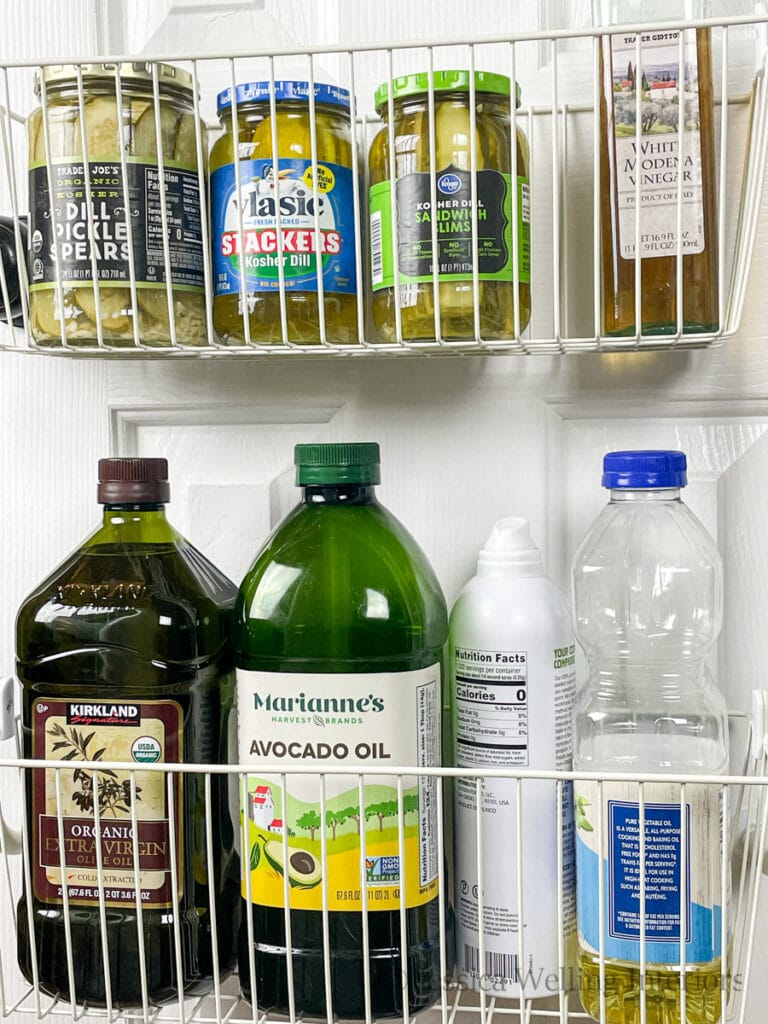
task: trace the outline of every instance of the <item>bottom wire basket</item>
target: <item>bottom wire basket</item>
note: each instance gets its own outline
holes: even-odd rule
[[[590,775],[556,772],[385,767],[348,777],[359,792],[378,777],[396,780],[397,801],[371,810],[374,828],[389,817],[403,864],[410,813],[405,783],[415,776],[432,796],[436,829],[433,856],[438,896],[413,913],[398,897],[394,912],[378,912],[371,876],[373,833],[351,814],[341,815],[329,808],[326,787],[335,770],[311,776],[320,794],[321,819],[303,820],[308,834],[319,843],[319,880],[313,885],[297,884],[278,862],[289,865],[298,841],[280,824],[256,855],[250,840],[250,815],[237,817],[236,807],[254,799],[248,777],[271,773],[276,806],[287,806],[287,781],[301,770],[262,765],[209,767],[145,762],[140,768],[78,756],[53,763],[10,756],[0,759],[2,814],[0,890],[0,1009],[5,1020],[128,1019],[206,1024],[254,1024],[266,1020],[411,1018],[418,1013],[429,1024],[600,1020],[602,1024],[717,1024],[717,1020],[747,1022],[747,995],[752,975],[768,821],[768,746],[766,739],[768,692],[758,691],[751,715],[733,713],[732,731],[747,748],[739,774],[724,776]],[[484,849],[483,787],[490,778],[511,778],[517,822],[528,799],[540,799],[542,783],[570,805],[573,782],[592,782],[601,801],[604,787],[619,783],[633,793],[640,823],[634,838],[647,872],[635,872],[639,899],[639,965],[631,998],[622,988],[614,963],[605,954],[605,929],[589,971],[594,987],[583,1009],[584,960],[578,969],[568,877],[571,816],[558,814],[556,914],[548,924],[557,940],[557,965],[544,977],[529,969],[523,946],[530,927],[546,906],[526,882],[522,849],[525,827],[515,829],[514,849]],[[690,812],[691,787],[717,787],[720,811],[717,887],[723,912],[718,931],[722,955],[701,986],[699,965],[685,964],[686,933],[674,940],[681,958],[664,974],[661,1000],[655,970],[647,965],[647,944],[653,939],[653,883],[644,846],[658,781],[677,787],[682,822]],[[475,842],[479,871],[474,895],[480,939],[468,966],[466,947],[453,965],[452,801],[459,778],[475,792]],[[512,870],[523,936],[510,979],[500,986],[492,957],[484,922],[490,911],[478,898],[488,864]],[[346,835],[350,853],[349,887],[362,902],[362,911],[335,912],[325,870],[331,846]],[[284,905],[242,914],[238,976],[235,929],[243,898],[250,904],[258,870],[271,870],[283,888]],[[308,888],[315,888],[321,909],[310,915],[300,909]],[[238,842],[248,853],[250,870],[240,877],[238,857],[227,854]],[[609,825],[599,813],[592,824],[601,849]],[[36,817],[33,810],[47,778],[48,812]],[[382,967],[382,921],[386,920],[391,948]],[[603,920],[607,891],[603,877],[596,901]],[[681,857],[680,895],[686,895],[686,859]],[[75,736],[83,754],[90,753],[84,729]],[[307,967],[306,950],[314,943],[314,962]],[[179,838],[162,850],[162,836]],[[267,976],[276,963],[277,982]]]

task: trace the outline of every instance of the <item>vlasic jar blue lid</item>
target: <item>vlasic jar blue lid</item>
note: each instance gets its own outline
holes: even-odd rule
[[[349,110],[350,106],[350,95],[349,90],[333,85],[322,83],[314,83],[315,103],[336,106]],[[237,105],[259,102],[269,102],[272,87],[270,81],[258,81],[236,85],[236,99]],[[288,80],[277,80],[274,84],[275,101],[294,100],[309,102],[309,85],[308,81]],[[231,88],[227,88],[217,95],[217,110],[219,114],[232,107]]]
[[[687,456],[682,452],[671,450],[612,451],[604,456],[602,486],[609,489],[673,489],[687,486]]]

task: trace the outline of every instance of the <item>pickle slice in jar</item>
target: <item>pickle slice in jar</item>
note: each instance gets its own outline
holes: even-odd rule
[[[135,123],[133,138],[133,156],[139,159],[156,161],[158,157],[157,148],[157,139],[155,107],[150,103]],[[170,160],[174,159],[176,137],[179,114],[169,105],[160,103],[160,120],[162,155],[164,160]]]
[[[276,114],[276,126],[278,145],[278,155],[287,158],[309,159],[311,155],[311,139],[308,115],[282,112],[278,110]],[[256,126],[252,138],[254,149],[251,159],[266,159],[272,156],[272,118],[268,115]],[[320,148],[320,139],[318,134],[318,148]]]
[[[182,115],[178,123],[173,151],[173,159],[177,162],[192,168],[197,168],[197,148],[195,128],[195,118],[187,115]],[[202,150],[205,154],[205,139],[203,135]]]
[[[180,344],[206,345],[205,320],[205,300],[202,294],[175,290],[173,294],[173,308],[176,339]],[[150,288],[139,288],[138,299],[141,311],[152,319],[151,324],[147,325],[142,321],[142,335],[147,342],[158,340],[169,342],[171,338],[170,321],[166,289]]]
[[[99,96],[85,101],[84,108],[88,159],[119,159],[121,146],[117,105],[115,97]],[[76,125],[78,152],[80,152],[80,119],[78,110]]]
[[[58,296],[55,290],[34,291],[30,298],[30,310],[33,336],[38,340],[58,340],[61,335],[61,320],[58,314]],[[73,301],[73,288],[62,288],[64,311],[65,336],[96,337],[96,326],[85,314],[80,305]]]
[[[125,288],[109,288],[101,287],[99,291],[99,302],[102,326],[105,331],[114,332],[127,331],[131,329],[131,295],[129,290]],[[96,306],[95,293],[93,287],[80,287],[75,290],[75,301],[91,320],[96,321]]]
[[[48,110],[48,138],[50,142],[50,160],[81,158],[82,152],[80,129],[76,106],[59,106]],[[47,154],[45,124],[41,109],[31,115],[28,125],[30,140],[30,162],[34,164],[45,163]]]

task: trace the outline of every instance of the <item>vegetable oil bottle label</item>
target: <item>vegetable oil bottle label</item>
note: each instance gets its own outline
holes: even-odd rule
[[[140,765],[181,760],[183,711],[174,701],[140,702],[130,701],[78,702],[36,698],[31,709],[32,756],[57,763],[57,770],[36,769],[31,772],[33,879],[35,896],[46,903],[63,903],[62,870],[66,875],[69,904],[98,906],[101,889],[107,906],[136,905],[135,860],[138,856],[140,894],[143,906],[156,908],[173,906],[172,847],[175,843],[180,897],[183,869],[181,844],[170,828],[167,778],[163,772],[141,772]],[[76,766],[78,761],[125,762],[125,770],[104,769],[97,773]],[[173,820],[181,821],[181,782],[174,787]],[[134,807],[139,832],[134,835],[133,820]]]
[[[641,258],[668,257],[677,253],[678,189],[682,194],[682,253],[687,254],[701,253],[705,250],[699,91],[696,34],[693,30],[683,32],[682,75],[680,64],[680,31],[643,33],[641,41],[641,64],[637,67],[637,35],[631,33],[611,37],[615,156],[621,257],[634,259],[636,248],[636,216],[637,186],[639,181]],[[637,137],[638,88],[640,92],[640,142]]]
[[[714,785],[692,784],[685,787],[686,804],[681,808],[679,786],[658,783],[646,784],[644,807],[644,912],[647,963],[680,964],[681,928],[688,963],[707,963],[721,956],[721,789]],[[605,898],[604,949],[605,957],[640,963],[641,910],[640,809],[637,798],[637,783],[603,782],[602,846],[600,850],[600,812],[598,783],[578,781],[573,785],[576,833],[578,923],[581,948],[596,955],[600,947],[600,923],[598,907],[599,865],[602,858]]]
[[[370,768],[440,766],[440,665],[429,668],[399,673],[323,674],[281,673],[237,670],[239,748],[241,764],[258,763],[261,770],[248,778],[241,823],[248,840],[245,861],[251,867],[242,884],[243,897],[263,906],[284,907],[287,882],[292,909],[322,910],[324,885],[330,910],[362,910],[364,892],[369,910],[395,910],[404,892],[406,908],[422,905],[437,895],[436,783],[434,777],[403,776],[401,790],[392,774],[360,775]],[[351,774],[319,776],[325,768],[347,766]],[[278,774],[283,766],[304,766],[306,774]]]
[[[94,278],[93,265],[95,261],[100,286],[124,288],[131,279],[131,256],[134,280],[141,288],[156,286],[165,292],[166,270],[164,238],[166,234],[173,287],[200,292],[205,287],[199,180],[197,172],[176,167],[164,167],[165,233],[158,166],[129,162],[124,176],[120,162],[101,161],[88,163],[91,200],[89,207],[84,164],[80,162],[54,162],[48,171],[46,164],[30,169],[30,192],[29,261],[31,290],[54,289],[58,277],[66,285],[92,284]]]
[[[331,163],[318,163],[317,202],[314,193],[311,161],[296,159],[279,159],[276,179],[272,158],[240,161],[240,190],[238,195],[234,164],[227,164],[216,169],[211,176],[214,280],[215,295],[240,295],[242,273],[249,293],[279,289],[279,262],[283,269],[285,289],[317,292],[317,257],[319,252],[323,287],[325,292],[353,294],[356,290],[353,184],[351,168]]]
[[[474,262],[473,220],[477,222],[478,279],[513,281],[514,272],[511,184],[510,175],[491,170],[477,171],[476,203],[472,202],[472,176],[470,172],[449,166],[435,175],[436,210],[433,215],[429,173],[410,173],[397,180],[396,191],[398,272],[401,284],[431,282],[435,268],[440,277],[453,280],[472,280]],[[370,188],[370,238],[372,287],[374,291],[395,285],[393,245],[391,181],[383,181]],[[530,196],[528,180],[518,176],[517,227],[519,281],[530,282]],[[433,266],[433,227],[437,237],[438,267]]]

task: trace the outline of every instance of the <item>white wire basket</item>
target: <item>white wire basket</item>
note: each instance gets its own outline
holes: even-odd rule
[[[494,991],[492,971],[477,974],[472,992],[453,968],[449,898],[452,885],[450,815],[451,780],[468,779],[475,790],[477,863],[485,866],[482,797],[484,779],[513,778],[517,821],[524,822],[523,808],[534,780],[547,780],[559,807],[573,780],[592,780],[601,788],[612,782],[631,782],[637,795],[640,826],[644,822],[646,786],[660,782],[674,784],[684,810],[687,785],[713,785],[721,795],[720,901],[723,909],[719,987],[723,1020],[745,1024],[749,984],[755,962],[755,937],[768,829],[767,690],[755,693],[755,728],[747,714],[731,714],[732,734],[747,745],[741,774],[725,776],[602,775],[566,772],[449,769],[378,766],[357,777],[360,792],[378,776],[397,779],[397,830],[401,854],[404,849],[405,816],[403,779],[415,775],[436,780],[438,915],[440,994],[420,1014],[420,1019],[444,1023],[491,1024],[492,1020],[570,1024],[590,1019],[580,1005],[578,974],[566,932],[565,886],[566,838],[561,814],[557,844],[557,914],[548,924],[558,937],[558,967],[544,999],[532,972],[517,971],[518,998],[498,998]],[[132,793],[130,856],[125,871],[133,880],[138,959],[145,977],[149,954],[142,928],[143,899],[140,870],[146,870],[136,809],[136,768],[123,763],[77,760],[70,764],[5,756],[0,760],[3,824],[0,834],[0,904],[5,924],[0,934],[0,1012],[6,1020],[109,1020],[171,1021],[186,1024],[252,1024],[269,1020],[335,1019],[331,927],[327,873],[322,873],[322,967],[325,1013],[301,1014],[295,993],[293,957],[286,960],[288,1014],[266,1013],[241,997],[238,976],[221,974],[215,955],[211,975],[202,991],[172,994],[161,1004],[151,1002],[143,982],[140,999],[129,1009],[116,1005],[106,967],[103,1006],[91,1007],[44,994],[37,983],[42,957],[56,953],[31,948],[32,983],[23,979],[17,964],[16,941],[25,921],[17,907],[22,890],[32,892],[30,850],[33,845],[26,814],[20,813],[14,795],[25,790],[43,770],[55,775],[57,858],[47,860],[64,874],[73,869],[74,846],[65,851],[62,794],[66,779],[76,769],[92,773],[95,794],[112,769],[126,776]],[[161,773],[168,794],[168,834],[181,827],[173,797],[183,778],[200,780],[205,797],[202,836],[209,864],[213,863],[216,822],[211,795],[217,778],[227,777],[241,794],[247,793],[247,774],[270,770],[285,801],[289,778],[307,771],[296,765],[223,766],[206,768],[190,765],[146,764],[140,773]],[[364,893],[360,921],[363,1020],[374,1021],[370,965],[370,923],[377,913],[368,904],[365,828],[360,833],[359,875],[348,880]],[[521,926],[543,912],[524,876],[521,827],[515,827],[515,883]],[[101,844],[94,842],[99,891],[97,912],[104,960],[109,961],[110,925]],[[178,896],[172,897],[165,920],[171,924],[174,977],[184,976],[184,940]],[[80,960],[90,954],[73,940],[73,924],[66,925],[66,972],[69,992]],[[397,966],[404,1021],[409,1021],[409,959],[402,956]],[[176,842],[169,843],[169,891],[178,895],[182,866]],[[284,948],[297,949],[293,942],[288,876],[284,873]],[[247,924],[249,989],[257,992],[253,926]],[[335,775],[351,776],[350,769],[338,766],[316,776],[323,809],[326,780]],[[486,964],[483,899],[478,899],[479,964]],[[680,1024],[686,1020],[684,972],[672,970],[672,986],[680,986]],[[67,922],[77,919],[66,884],[57,903]],[[400,950],[408,947],[406,913],[402,899],[398,913]],[[108,821],[93,801],[93,836],[100,836]],[[618,1019],[601,997],[598,1018],[604,1024]],[[634,1019],[647,1024],[652,1014],[643,997]],[[207,880],[210,907],[216,902],[216,887],[210,871]],[[605,991],[606,959],[599,954],[600,990]],[[283,829],[279,841],[287,864],[290,837]],[[646,919],[640,916],[641,966],[645,947]],[[242,848],[248,849],[248,818],[241,822]],[[640,908],[644,907],[645,872],[640,872]],[[518,941],[519,963],[525,964],[524,938]],[[512,852],[499,850],[493,853],[502,865]],[[603,815],[597,817],[598,840],[603,840]],[[323,869],[330,840],[321,840]],[[250,872],[245,872],[245,895],[250,898]],[[685,963],[685,935],[683,931],[680,963]],[[477,876],[477,889],[483,891],[482,866]],[[216,949],[216,918],[213,914],[212,941]],[[35,935],[30,916],[27,935]]]
[[[86,124],[83,68],[95,60],[115,66],[114,92],[119,124],[125,113],[120,69],[131,56],[85,57],[80,61],[52,59],[37,65],[19,61],[0,64],[0,200],[10,216],[10,234],[20,278],[17,297],[11,263],[0,262],[0,291],[6,311],[15,309],[17,326],[1,330],[0,347],[10,350],[72,356],[112,356],[391,355],[460,353],[551,353],[702,347],[733,336],[741,321],[761,201],[768,148],[768,21],[757,15],[663,23],[655,30],[709,29],[714,60],[717,239],[717,324],[691,334],[683,321],[683,189],[677,186],[677,238],[674,251],[677,322],[662,334],[641,328],[621,337],[605,334],[601,288],[601,37],[606,29],[546,30],[510,37],[487,36],[460,43],[436,39],[430,44],[400,40],[351,49],[320,46],[302,51],[206,55],[170,54],[157,59],[184,67],[192,76],[201,225],[200,253],[204,308],[193,337],[181,330],[173,293],[173,270],[168,238],[173,222],[165,189],[159,189],[159,250],[166,286],[159,301],[167,300],[167,338],[146,337],[137,310],[136,274],[132,259],[125,279],[127,336],[115,341],[104,328],[101,315],[107,290],[92,244],[97,235],[90,175],[85,175],[79,199],[84,204],[94,286],[95,324],[90,338],[69,337],[62,315],[60,338],[35,341],[31,322],[24,218],[28,210],[26,118],[34,106],[32,77],[57,64],[74,65],[79,117]],[[531,319],[526,327],[519,297],[518,193],[511,189],[514,317],[508,336],[483,337],[476,210],[472,219],[470,336],[451,339],[442,335],[438,273],[433,260],[434,336],[413,341],[404,336],[402,291],[395,266],[394,333],[384,341],[371,317],[368,221],[368,148],[380,124],[373,110],[372,84],[424,70],[429,80],[430,177],[436,177],[434,73],[445,67],[502,72],[521,82],[524,106],[511,105],[511,139],[523,128],[530,148],[531,248]],[[313,86],[329,77],[326,67],[355,100],[350,111],[354,206],[355,306],[348,344],[335,341],[319,263],[317,270],[317,324],[297,337],[291,329],[284,275],[285,231],[277,212],[278,311],[269,343],[251,333],[246,286],[241,285],[242,340],[235,345],[216,334],[206,123],[212,136],[221,131],[211,109],[216,90],[232,88],[231,123],[238,122],[237,84],[257,80],[269,81],[275,155],[277,151],[275,81],[302,77]],[[477,117],[474,84],[469,87],[472,196],[478,189]],[[314,231],[319,247],[317,131],[312,132],[311,149]],[[649,25],[612,25],[610,33],[636,36],[635,73],[642,71],[640,35]],[[641,322],[641,252],[635,247],[635,325]],[[50,152],[49,101],[43,84],[41,98],[46,152]],[[128,207],[125,145],[120,133],[120,159],[115,161]],[[162,179],[167,159],[157,117],[158,173]],[[388,98],[389,154],[395,154],[392,95]],[[161,106],[157,64],[150,64],[154,104]],[[640,176],[636,174],[635,237],[640,234]],[[66,308],[59,274],[55,286],[59,311]],[[309,122],[315,124],[314,88],[309,89]],[[683,81],[685,59],[681,40],[677,75]],[[397,217],[392,216],[393,252],[399,244]],[[88,161],[88,137],[83,128],[82,153]],[[437,248],[437,223],[432,220],[432,246]],[[635,143],[641,145],[641,120],[637,119]],[[517,171],[516,145],[512,144],[512,170]],[[273,154],[274,176],[279,177],[278,157]],[[243,187],[235,161],[238,195]],[[49,162],[50,195],[55,186]]]

